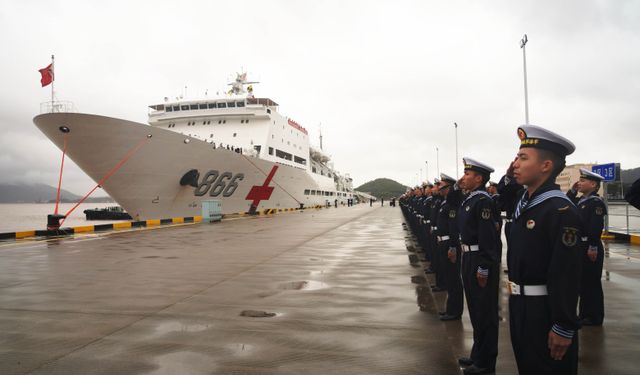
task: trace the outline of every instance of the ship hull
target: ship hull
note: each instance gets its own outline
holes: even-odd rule
[[[36,116],[33,123],[59,148],[63,150],[66,136],[66,154],[89,176],[98,183],[108,176],[101,184],[102,188],[135,219],[151,219],[201,215],[203,200],[221,199],[223,214],[246,212],[271,208],[298,208],[302,204],[306,207],[334,202],[335,196],[312,196],[305,194],[305,190],[336,191],[333,181],[327,177],[319,178],[304,170],[219,148],[215,149],[209,143],[167,130],[143,124],[109,117],[78,113],[50,113]],[[181,184],[184,174],[196,169],[200,177],[191,180],[194,186]],[[62,132],[61,127],[69,128],[69,133]]]

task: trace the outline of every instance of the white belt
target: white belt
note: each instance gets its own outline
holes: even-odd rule
[[[513,282],[509,281],[508,280],[507,285],[510,294],[513,295],[536,296],[544,296],[548,295],[547,289],[547,285],[519,285]]]
[[[461,247],[463,252],[472,252],[479,251],[479,245],[470,245],[462,244]]]
[[[448,235],[446,236],[438,236],[437,239],[440,243],[441,242],[447,240],[451,239],[450,238]]]

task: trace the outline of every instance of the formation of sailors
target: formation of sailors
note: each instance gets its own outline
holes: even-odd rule
[[[600,239],[607,207],[597,193],[603,177],[587,170],[581,170],[581,178],[566,195],[554,181],[565,167],[566,156],[574,153],[575,147],[571,141],[547,129],[533,125],[523,125],[516,130],[520,141],[518,153],[498,183],[489,182],[494,169],[481,161],[467,157],[463,158],[464,174],[459,181],[443,173],[433,184],[428,182],[407,192],[399,201],[409,227],[414,234],[429,266],[424,272],[435,274],[434,292],[447,292],[447,298],[440,319],[444,321],[461,319],[465,299],[473,330],[473,344],[470,356],[458,359],[466,374],[487,374],[495,371],[498,348],[498,300],[502,250],[501,233],[504,223],[509,299],[509,323],[512,347],[520,374],[576,374],[578,370],[578,330],[585,325],[601,325],[604,317],[604,301],[601,282],[604,250]]]

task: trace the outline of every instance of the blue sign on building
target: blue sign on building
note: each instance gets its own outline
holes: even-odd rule
[[[607,163],[609,164],[592,165],[592,172],[596,173],[604,177],[604,181],[609,182],[616,180],[616,163]]]

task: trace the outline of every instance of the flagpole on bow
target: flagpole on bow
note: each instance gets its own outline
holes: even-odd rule
[[[53,114],[54,110],[54,89],[55,75],[54,56],[52,53],[51,58],[51,70],[53,77],[53,79],[51,83],[51,111]]]

